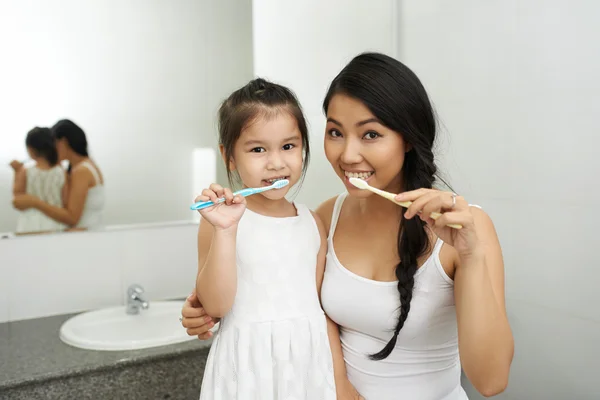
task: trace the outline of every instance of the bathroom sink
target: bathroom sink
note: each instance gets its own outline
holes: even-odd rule
[[[149,307],[134,315],[127,314],[124,306],[103,309],[86,312],[75,316],[66,321],[60,328],[60,339],[64,342],[75,347],[93,350],[107,350],[112,351],[141,349],[179,343],[196,339],[196,336],[188,336],[179,319],[183,301],[158,301],[149,303]]]

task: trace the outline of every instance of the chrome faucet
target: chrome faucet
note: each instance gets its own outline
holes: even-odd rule
[[[139,313],[140,308],[145,309],[149,308],[149,304],[147,300],[145,300],[143,296],[144,290],[141,286],[137,284],[133,284],[127,289],[126,312],[127,314],[134,315]]]

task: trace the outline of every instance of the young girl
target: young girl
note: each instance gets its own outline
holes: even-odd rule
[[[285,197],[291,187],[301,180],[307,167],[309,152],[307,126],[297,99],[289,89],[258,78],[232,94],[219,109],[219,131],[221,151],[230,181],[234,171],[245,188],[267,186],[280,179],[289,179],[289,185],[245,198],[233,195],[230,189],[212,183],[195,201],[215,200],[224,196],[224,203],[202,210],[198,238],[199,268],[195,290],[209,316],[223,318],[210,351],[203,379],[200,399],[212,400],[247,399],[296,399],[327,400],[336,398],[332,358],[327,331],[327,322],[319,301],[319,293],[323,275],[326,250],[326,235],[321,223],[306,206],[289,202]]]
[[[25,169],[23,164],[14,160],[11,165],[15,172],[15,178],[12,192],[15,196],[26,194],[40,198],[47,203],[57,207],[62,207],[66,196],[66,173],[59,164],[57,152],[54,141],[49,128],[42,128],[36,127],[29,132],[26,138],[26,146],[29,157],[35,161],[35,165]],[[20,234],[59,231],[64,229],[65,225],[52,219],[35,209],[28,209],[21,212],[17,221],[16,233]]]

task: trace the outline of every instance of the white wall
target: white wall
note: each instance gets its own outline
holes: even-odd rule
[[[25,158],[24,135],[35,125],[50,125],[62,118],[71,118],[88,133],[91,153],[104,171],[107,186],[106,223],[115,224],[192,219],[188,206],[193,199],[191,170],[193,148],[216,145],[215,115],[218,105],[230,92],[252,78],[252,55],[251,0],[198,1],[194,0],[117,0],[95,1],[65,0],[0,1],[0,45],[2,56],[0,68],[0,110],[2,125],[0,132],[0,232],[14,230],[17,213],[11,207],[12,170],[7,165],[12,158]]]
[[[295,200],[315,209],[320,203],[344,190],[343,185],[333,173],[323,151],[323,140],[325,121],[321,106],[328,86],[335,76],[351,58],[365,51],[380,51],[393,55],[396,49],[396,0],[354,0],[350,2],[343,0],[305,0],[301,1],[283,0],[253,0],[254,74],[288,86],[297,94],[305,112],[311,134],[312,160],[303,186]]]
[[[465,194],[470,201],[482,205],[494,219],[504,250],[506,270],[507,307],[515,339],[516,351],[508,389],[497,398],[508,399],[583,400],[600,398],[598,379],[600,368],[600,292],[596,291],[600,276],[597,251],[599,218],[595,212],[600,196],[596,178],[600,170],[600,161],[594,158],[600,145],[597,120],[600,113],[600,30],[597,26],[600,3],[592,0],[454,1],[403,1],[399,13],[399,55],[423,80],[436,104],[444,126],[442,167],[458,191]],[[470,399],[483,398],[469,387]]]
[[[71,233],[60,235],[42,235],[9,240],[0,240],[0,321],[17,320],[82,311],[123,304],[127,287],[135,282],[142,285],[149,300],[160,300],[186,297],[193,290],[197,269],[196,224],[189,224],[124,230],[116,231]]]

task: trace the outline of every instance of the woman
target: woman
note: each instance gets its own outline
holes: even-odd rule
[[[38,197],[27,194],[21,194],[14,197],[13,204],[17,209],[24,210],[32,208],[37,209],[49,217],[70,227],[74,230],[98,229],[102,227],[102,220],[104,204],[104,180],[102,174],[97,166],[88,156],[87,139],[83,130],[70,120],[61,120],[52,127],[52,133],[56,143],[59,160],[65,160],[69,162],[68,172],[69,188],[66,205],[62,207],[46,203]]]
[[[323,105],[326,116],[325,153],[334,170],[346,185],[346,192],[323,203],[317,212],[329,231],[327,264],[321,293],[324,310],[339,328],[340,345],[332,348],[336,371],[337,398],[394,399],[462,400],[468,398],[460,384],[461,368],[478,391],[487,397],[502,392],[506,386],[513,353],[513,340],[506,314],[504,296],[504,270],[501,250],[492,221],[485,212],[450,192],[432,189],[437,171],[432,150],[435,142],[436,123],[432,107],[422,84],[412,71],[398,61],[383,54],[360,54],[348,64],[332,82]],[[207,330],[215,322],[206,316],[195,298],[190,298],[182,309],[183,324],[191,334],[209,337]],[[348,177],[360,177],[376,188],[399,194],[397,200],[413,202],[407,210],[383,198],[352,186]],[[436,220],[430,219],[431,212],[442,212],[443,216]],[[447,224],[461,224],[463,229],[451,229]]]

